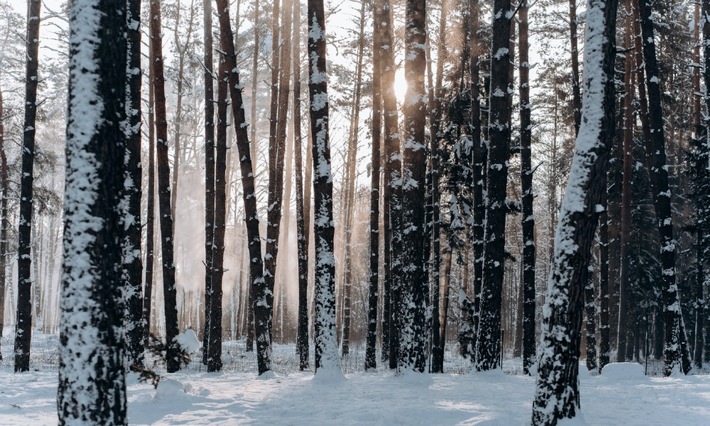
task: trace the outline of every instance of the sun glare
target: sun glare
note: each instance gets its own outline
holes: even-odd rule
[[[405,98],[408,86],[406,80],[404,72],[402,69],[397,71],[395,75],[394,90],[398,103],[403,103]]]

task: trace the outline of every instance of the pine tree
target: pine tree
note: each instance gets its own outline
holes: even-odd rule
[[[539,363],[532,417],[532,425],[555,425],[559,419],[574,418],[579,408],[578,363],[580,354],[581,330],[583,311],[584,286],[590,278],[591,248],[598,219],[598,207],[605,191],[604,178],[606,173],[609,150],[614,133],[614,79],[609,77],[614,75],[616,11],[616,0],[589,0],[587,4],[587,20],[585,38],[585,84],[581,125],[576,142],[572,167],[560,213],[556,234],[553,263],[549,279],[543,318]]]
[[[19,237],[18,248],[18,270],[16,330],[14,351],[15,355],[15,372],[24,372],[29,370],[30,358],[30,348],[32,329],[32,285],[31,272],[32,266],[31,245],[33,202],[33,191],[36,123],[37,105],[39,35],[41,0],[28,0],[28,9],[26,47],[27,53],[25,83],[25,108],[21,162],[20,195],[20,205],[18,233]]]
[[[122,272],[122,243],[126,233],[122,216],[125,212],[119,207],[123,201],[126,146],[125,122],[126,116],[126,87],[127,41],[126,2],[102,2],[95,0],[74,0],[69,11],[70,35],[70,68],[66,155],[66,181],[64,207],[64,249],[61,306],[59,365],[58,412],[59,424],[126,424],[125,342],[123,333],[125,306],[123,301],[125,286]]]

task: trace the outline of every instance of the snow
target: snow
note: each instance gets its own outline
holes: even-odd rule
[[[194,424],[229,425],[247,424],[332,425],[382,424],[389,425],[458,425],[529,425],[535,378],[496,371],[466,374],[464,370],[467,362],[447,352],[446,371],[457,371],[465,374],[422,374],[411,372],[396,375],[380,365],[376,372],[352,372],[336,380],[297,371],[298,359],[293,345],[274,345],[275,374],[268,380],[256,377],[254,353],[245,353],[243,342],[225,342],[224,373],[206,373],[196,358],[184,372],[164,375],[156,391],[152,385],[128,379],[128,423],[141,425]],[[631,369],[643,369],[640,365],[616,364],[617,374],[590,375],[580,371],[583,416],[562,424],[609,425],[710,425],[710,375],[663,377],[630,376]],[[57,423],[55,398],[57,385],[56,354],[57,337],[36,333],[33,355],[33,369],[28,373],[12,374],[12,334],[2,338],[3,360],[0,364],[0,422],[3,426],[52,425]],[[363,353],[354,346],[349,365],[362,365]],[[520,360],[504,360],[504,368],[514,373],[520,371]]]
[[[194,330],[189,329],[178,335],[175,339],[180,346],[186,351],[190,354],[196,353],[200,349],[201,345]]]
[[[641,381],[645,379],[644,370],[640,364],[627,362],[625,363],[611,363],[605,366],[602,371],[602,376],[615,381],[626,380],[632,380]]]

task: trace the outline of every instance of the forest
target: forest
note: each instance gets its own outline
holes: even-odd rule
[[[60,423],[126,424],[132,373],[156,385],[179,373],[233,371],[235,355],[255,360],[249,372],[268,379],[283,371],[284,353],[296,356],[288,369],[335,380],[354,371],[395,375],[501,371],[526,378],[532,389],[526,422],[551,425],[580,413],[580,377],[612,375],[619,363],[641,364],[645,375],[661,378],[706,374],[710,355],[710,279],[710,0],[534,0],[0,0],[0,371],[20,375],[50,367],[58,376],[56,409]],[[54,348],[53,362],[34,352],[46,344]]]

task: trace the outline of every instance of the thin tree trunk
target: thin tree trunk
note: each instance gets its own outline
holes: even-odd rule
[[[650,177],[661,242],[661,257],[665,331],[664,366],[664,375],[670,375],[677,365],[685,375],[690,369],[690,358],[687,351],[678,287],[676,280],[676,271],[675,242],[673,238],[671,195],[665,149],[665,143],[661,97],[660,80],[656,58],[653,23],[651,19],[651,8],[647,0],[639,0],[639,11],[641,18],[641,27],[649,106],[649,121],[651,138],[647,140],[646,153],[650,166]]]
[[[252,170],[256,171],[257,152],[256,148],[257,144],[256,132],[257,128],[257,101],[258,79],[258,63],[260,48],[260,39],[259,24],[260,14],[259,12],[260,0],[254,0],[254,38],[254,47],[252,61],[252,78],[251,121],[252,123],[250,127],[251,132],[250,139],[251,137],[250,153],[252,161]],[[253,327],[251,327],[251,331],[248,335],[247,340],[247,351],[253,350],[253,342],[249,345],[250,337],[253,339]]]
[[[178,334],[177,293],[176,288],[173,237],[173,217],[171,211],[170,168],[168,158],[168,137],[165,90],[162,49],[160,0],[150,0],[150,31],[153,42],[151,48],[151,58],[154,74],[153,78],[154,92],[157,147],[158,193],[158,205],[160,221],[164,304],[166,328],[166,360],[168,373],[179,371],[180,367],[179,350],[178,343],[174,340]]]
[[[303,164],[302,156],[303,146],[301,127],[301,82],[300,78],[301,72],[300,62],[301,46],[301,6],[299,1],[294,5],[293,26],[293,67],[294,75],[293,79],[294,93],[293,105],[294,147],[297,223],[298,265],[299,280],[298,295],[298,313],[297,346],[299,357],[299,365],[301,372],[309,367],[308,313],[308,271],[309,243],[306,210],[306,203],[310,204],[310,199],[304,199]]]
[[[616,23],[616,0],[588,0],[585,40],[585,85],[581,126],[576,141],[572,166],[557,228],[553,262],[543,314],[543,322],[538,372],[532,417],[532,425],[555,425],[558,420],[575,417],[580,406],[578,377],[584,292],[584,286],[590,279],[591,248],[598,219],[598,206],[603,198],[609,153],[614,133],[614,60],[616,51],[614,39]]]
[[[506,12],[510,10],[511,0],[494,0],[494,11],[491,71],[488,158],[486,172],[486,214],[484,222],[484,247],[483,275],[479,311],[480,319],[476,352],[476,369],[481,371],[499,368],[501,348],[501,307],[504,270],[505,220],[506,213],[505,202],[510,146],[510,95],[508,91],[510,59],[509,55],[511,18]]]
[[[381,155],[382,121],[382,91],[381,82],[382,78],[381,55],[379,49],[381,44],[380,33],[377,29],[377,20],[376,17],[373,21],[373,44],[372,105],[372,136],[370,206],[369,229],[370,248],[369,257],[369,278],[368,301],[367,331],[365,365],[365,370],[376,369],[377,360],[376,354],[379,284],[379,249],[380,231],[379,224],[380,216],[379,212],[380,192]]]
[[[154,233],[155,213],[155,137],[154,114],[154,91],[152,82],[154,76],[153,61],[150,61],[149,70],[149,83],[148,140],[149,149],[148,164],[148,172],[146,228],[146,251],[145,274],[145,282],[143,298],[143,319],[144,349],[150,345],[150,332],[152,304],[154,265],[154,247],[155,237]],[[151,52],[153,42],[152,37],[149,42]]]
[[[213,258],[211,262],[212,271],[211,282],[211,292],[206,298],[205,305],[209,304],[209,317],[206,310],[205,320],[206,330],[209,326],[208,355],[207,366],[208,372],[220,371],[222,367],[222,308],[223,290],[222,285],[224,270],[224,266],[226,207],[226,161],[227,153],[228,71],[223,57],[220,57],[218,76],[217,129],[214,186],[215,184],[214,211]]]
[[[34,163],[37,103],[39,35],[41,0],[28,0],[27,38],[26,44],[25,107],[21,162],[19,227],[18,225],[18,267],[16,331],[14,348],[15,358],[14,372],[21,372],[29,371],[30,355],[30,347],[32,331],[32,317],[31,240],[31,231],[33,207],[33,167]]]
[[[581,103],[580,84],[579,55],[578,48],[578,37],[577,4],[577,0],[569,0],[569,14],[570,36],[571,69],[572,73],[572,89],[573,97],[572,101],[574,122],[575,136],[578,134],[581,121],[582,101]]]
[[[204,110],[205,120],[204,126],[205,166],[205,293],[207,301],[205,305],[205,324],[203,336],[203,363],[207,364],[210,357],[210,329],[211,307],[210,298],[213,293],[213,284],[212,280],[214,271],[215,243],[214,239],[215,225],[215,155],[214,90],[212,19],[212,0],[203,0],[204,37],[204,88],[205,106]]]
[[[633,151],[633,131],[634,127],[633,104],[634,91],[633,66],[634,58],[630,51],[625,56],[624,87],[624,95],[623,102],[624,114],[622,174],[620,237],[621,265],[619,283],[619,304],[617,348],[617,362],[626,362],[629,358],[626,351],[629,322],[628,315],[630,304],[629,274],[630,264],[629,252],[631,225],[631,196]],[[626,0],[625,11],[626,15],[625,32],[625,43],[628,50],[634,41],[633,24],[632,0]]]
[[[528,36],[528,0],[523,0],[519,9],[519,62],[520,84],[520,130],[521,164],[522,214],[523,248],[523,280],[522,284],[523,292],[523,308],[522,312],[523,336],[523,367],[526,374],[530,374],[529,369],[535,361],[535,312],[536,308],[535,275],[535,256],[536,252],[535,239],[535,218],[533,210],[533,200],[534,196],[532,185],[533,173],[531,161],[531,149],[532,133],[529,78],[530,66],[528,56],[529,47]]]
[[[605,190],[602,196],[602,200],[601,204],[604,210],[599,217],[600,259],[599,286],[599,298],[600,302],[599,315],[599,354],[598,371],[600,372],[610,361],[610,338],[609,315],[609,247],[608,224],[607,175],[603,177]]]
[[[126,148],[126,175],[124,181],[124,188],[127,207],[124,217],[126,232],[123,266],[128,289],[126,295],[127,318],[126,323],[127,354],[129,364],[140,366],[143,362],[143,352],[142,341],[143,337],[142,316],[142,276],[143,268],[141,254],[141,206],[142,184],[141,153],[141,84],[142,76],[140,64],[141,57],[140,0],[129,0],[127,9],[128,43],[128,83],[127,112],[129,123]]]
[[[251,285],[250,296],[254,314],[254,326],[257,345],[257,353],[258,371],[261,376],[271,369],[271,342],[269,330],[271,311],[263,274],[263,265],[253,172],[249,148],[249,143],[238,71],[236,65],[236,57],[229,15],[229,5],[227,0],[217,0],[218,13],[220,26],[220,41],[229,74],[229,88],[236,135],[239,154],[242,179],[243,197],[249,252]]]
[[[4,110],[2,90],[0,88],[0,183],[2,191],[2,197],[0,200],[0,338],[2,338],[4,325],[6,276],[7,253],[8,249],[7,236],[9,224],[8,223],[8,215],[7,200],[9,196],[8,191],[9,187],[7,159],[4,142]],[[0,350],[0,362],[2,359],[1,348]]]

